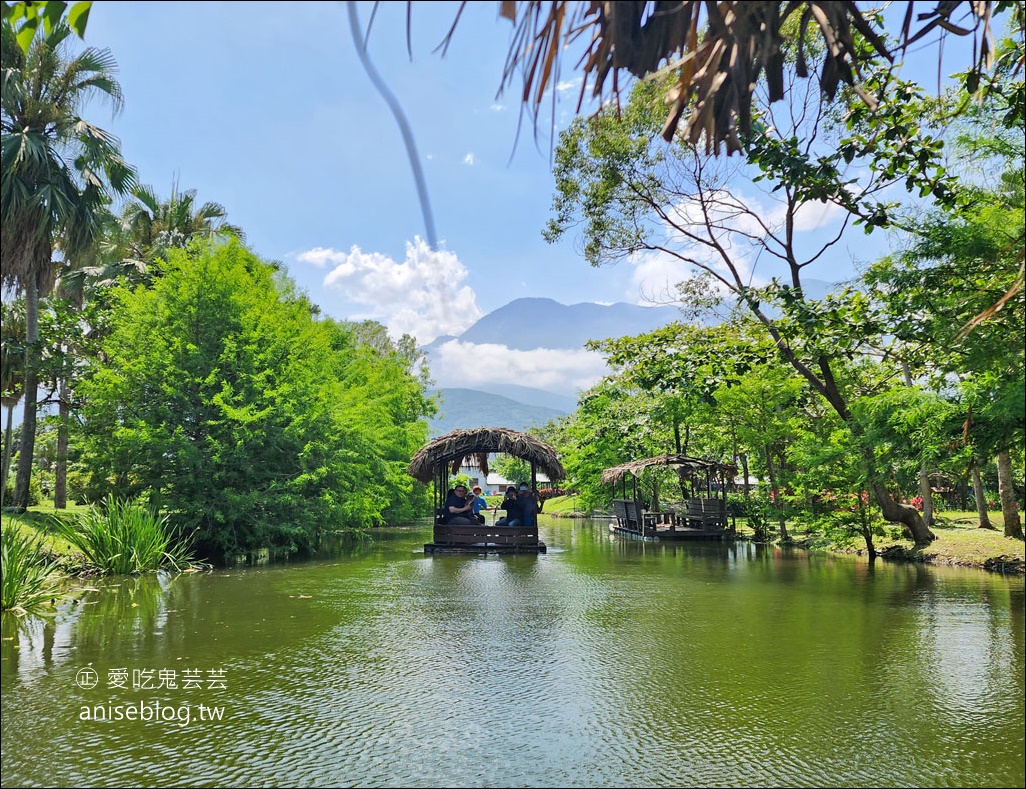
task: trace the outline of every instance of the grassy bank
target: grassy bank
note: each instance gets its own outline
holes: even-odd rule
[[[1003,537],[1003,522],[999,512],[988,513],[993,529],[979,529],[979,520],[974,513],[954,512],[942,514],[939,521],[930,528],[937,537],[927,548],[915,549],[910,541],[881,539],[876,548],[882,552],[888,549],[897,556],[903,551],[908,559],[930,563],[986,568],[1022,574],[1026,563],[1026,545],[1025,541]]]
[[[69,505],[67,509],[57,510],[47,504],[29,508],[26,512],[19,514],[8,512],[0,513],[0,523],[4,529],[12,527],[19,533],[29,537],[39,537],[41,547],[48,557],[54,561],[62,572],[74,574],[84,571],[87,566],[86,558],[67,540],[60,536],[57,519],[67,521],[88,509],[85,505]]]
[[[875,540],[876,550],[888,558],[936,564],[963,566],[997,570],[1022,574],[1026,563],[1026,545],[1024,541],[1003,537],[1001,512],[989,512],[989,519],[995,529],[979,529],[979,520],[975,513],[952,511],[939,514],[932,530],[937,537],[928,547],[916,550],[910,540],[881,537]],[[811,538],[796,527],[788,524],[792,539],[811,550],[823,550],[841,553],[865,553],[865,544],[860,540],[847,545],[832,543],[820,537]],[[569,496],[551,499],[545,502],[544,513],[557,517],[580,516],[575,497]],[[737,519],[737,529],[741,536],[751,538],[752,532],[743,519]]]

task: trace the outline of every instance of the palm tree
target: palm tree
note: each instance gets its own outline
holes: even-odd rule
[[[53,256],[58,249],[66,260],[89,246],[96,234],[98,212],[112,193],[122,194],[134,185],[135,173],[121,157],[117,138],[80,117],[78,110],[93,94],[110,100],[116,112],[123,101],[119,84],[112,76],[116,65],[109,51],[89,47],[73,58],[65,49],[71,30],[62,21],[33,39],[26,53],[17,45],[15,25],[5,18],[0,39],[3,73],[0,95],[0,239],[3,288],[21,291],[25,296],[26,328],[25,402],[14,501],[20,507],[27,505],[35,439],[38,362],[38,301],[51,287],[60,264]]]
[[[9,303],[5,302],[0,303],[0,401],[7,411],[4,438],[2,464],[2,476],[0,476],[0,507],[2,507],[11,459],[13,424],[13,412],[21,398],[24,380],[25,336],[25,319],[24,302],[20,299]]]
[[[130,263],[148,265],[165,256],[170,248],[186,248],[191,241],[198,239],[231,236],[244,240],[242,229],[226,222],[227,212],[224,206],[215,202],[206,202],[197,207],[195,190],[180,191],[177,182],[172,182],[170,199],[162,200],[150,185],[140,185],[131,190],[132,199],[122,212],[120,234],[127,254],[123,255],[123,265]]]

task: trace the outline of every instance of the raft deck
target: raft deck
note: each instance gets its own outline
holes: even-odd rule
[[[424,545],[425,553],[479,553],[483,552],[506,553],[547,553],[547,545],[540,540],[537,527],[512,527],[491,525],[487,524],[436,524],[434,528],[434,541]]]

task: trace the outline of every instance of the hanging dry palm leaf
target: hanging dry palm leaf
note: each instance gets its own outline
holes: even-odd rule
[[[815,0],[783,2],[776,0],[629,0],[580,2],[530,0],[518,3],[500,2],[500,16],[513,22],[513,33],[499,91],[508,87],[517,73],[522,79],[521,101],[536,119],[544,96],[560,80],[560,53],[590,34],[576,68],[583,77],[577,110],[581,108],[590,80],[592,97],[602,102],[619,100],[621,71],[638,78],[674,73],[677,78],[662,136],[669,141],[677,133],[696,144],[704,135],[706,150],[717,153],[724,144],[729,154],[740,150],[739,136],[750,130],[752,93],[760,79],[766,78],[771,103],[784,97],[786,89],[782,49],[784,24],[797,13],[802,37],[814,23],[825,45],[819,80],[823,94],[832,98],[842,84],[851,86],[872,107],[875,100],[859,86],[859,67],[872,56],[888,58],[933,31],[962,36],[977,35],[980,42],[972,68],[979,72],[989,67],[993,56],[991,21],[992,0],[937,0],[932,9],[915,14],[913,7],[926,8],[932,4],[909,2],[896,51],[889,50],[861,9],[851,0]],[[804,47],[798,46],[798,76],[809,74]],[[870,53],[856,45],[859,35],[869,45]],[[968,22],[956,25],[956,13]],[[444,41],[447,47],[456,24]],[[922,26],[913,31],[914,20]]]

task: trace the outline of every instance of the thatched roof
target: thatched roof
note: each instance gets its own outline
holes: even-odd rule
[[[612,484],[619,481],[628,474],[637,475],[646,468],[657,466],[671,466],[694,472],[707,472],[714,471],[735,474],[737,468],[730,464],[690,457],[682,454],[667,454],[634,461],[614,467],[605,469],[602,474],[602,483],[607,484]]]
[[[447,467],[455,474],[466,459],[473,459],[484,474],[488,473],[487,461],[489,453],[503,453],[531,462],[553,481],[565,478],[566,474],[553,448],[528,434],[503,427],[460,429],[434,439],[416,453],[408,467],[408,473],[422,483],[430,483],[438,472]]]

